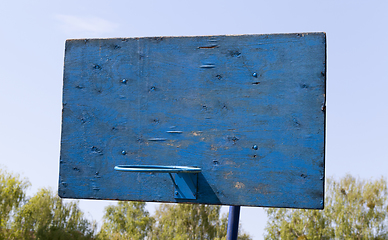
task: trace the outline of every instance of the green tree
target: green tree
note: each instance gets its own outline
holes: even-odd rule
[[[112,205],[105,207],[104,222],[100,232],[98,235],[98,239],[112,239],[119,240],[123,239],[140,240],[145,239],[147,235],[151,230],[153,218],[149,216],[149,212],[145,208],[145,203],[141,202],[126,202],[120,201],[116,206]]]
[[[220,216],[220,206],[191,204],[161,204],[155,215],[155,223],[151,234],[150,239],[165,240],[179,240],[196,239],[200,240],[207,239],[226,239],[227,221],[227,216]],[[245,234],[239,236],[239,239],[250,239],[249,235]]]
[[[9,239],[12,217],[15,212],[18,209],[25,199],[25,190],[31,185],[28,181],[24,179],[20,179],[19,175],[14,175],[5,171],[0,169],[0,239]]]
[[[315,239],[388,239],[388,198],[387,184],[386,180],[382,178],[374,181],[367,181],[354,178],[350,175],[347,175],[338,182],[332,178],[328,179],[325,200],[325,210],[312,210],[282,209],[273,208],[266,210],[269,219],[267,223],[266,230],[265,239],[296,239],[300,240]]]
[[[73,201],[73,202],[64,203],[56,194],[54,195],[49,189],[41,189],[37,194],[27,201],[16,214],[13,224],[13,234],[16,239],[54,239],[58,240],[63,239],[92,239],[95,231],[95,224],[90,223],[83,215],[83,213],[78,206],[78,202]]]

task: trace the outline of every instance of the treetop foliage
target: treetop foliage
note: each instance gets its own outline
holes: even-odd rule
[[[76,201],[66,203],[49,189],[40,189],[37,194],[27,201],[16,214],[13,226],[15,237],[23,239],[89,239],[93,236],[96,226],[85,218],[83,212],[80,210]]]
[[[145,210],[145,203],[133,202],[120,202],[116,205],[110,205],[105,210],[104,223],[100,233],[97,236],[98,239],[122,239],[141,240],[145,239],[154,240],[188,240],[186,239],[201,240],[209,239],[216,240],[226,240],[227,216],[220,216],[220,206],[193,204],[160,204],[154,216],[150,216],[147,210]],[[247,240],[251,239],[249,235],[241,233],[239,239],[243,240]]]
[[[265,239],[337,239],[388,239],[388,198],[387,181],[383,178],[373,181],[362,180],[348,175],[338,181],[332,178],[327,179],[325,202],[325,210],[281,209],[274,208],[266,210],[269,219],[267,223]]]
[[[110,205],[105,208],[104,221],[103,225],[99,234],[98,235],[98,239],[144,239],[151,230],[154,219],[149,216],[149,212],[145,208],[145,202],[124,202],[120,201],[116,206]]]
[[[4,170],[0,170],[0,239],[5,239],[9,237],[8,230],[11,226],[11,222],[13,214],[21,205],[25,199],[25,191],[30,185],[29,181],[24,179],[20,179],[19,175],[14,175]]]
[[[25,192],[30,183],[16,175],[0,170],[0,239],[6,239],[77,240],[106,239],[119,240],[123,239],[140,240],[147,239],[154,240],[173,239],[177,240],[184,239],[203,239],[226,240],[227,216],[220,216],[220,206],[215,206],[191,204],[161,204],[154,217],[145,209],[145,203],[139,202],[119,202],[115,205],[105,207],[104,220],[101,229],[97,235],[96,223],[87,220],[78,205],[78,201],[64,201],[55,193],[49,189],[40,189],[32,198],[27,198]],[[250,239],[249,235],[241,233],[239,239],[246,240]]]
[[[172,239],[176,240],[191,239],[196,239],[200,240],[205,239],[222,239],[226,234],[227,220],[225,216],[220,218],[220,206],[205,205],[183,204],[175,205],[177,204],[162,204],[156,212],[155,217],[156,223],[154,226],[151,239]]]

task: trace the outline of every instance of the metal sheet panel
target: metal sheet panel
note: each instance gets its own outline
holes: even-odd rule
[[[298,34],[136,38],[68,40],[66,44],[63,95],[63,111],[59,187],[59,196],[67,198],[108,199],[165,202],[183,202],[230,205],[306,208],[323,209],[324,185],[326,54],[326,37],[324,33],[305,33]],[[197,200],[182,200],[174,198],[174,185],[167,173],[118,172],[113,169],[116,165],[138,165],[194,166],[203,169],[198,175],[198,187]]]

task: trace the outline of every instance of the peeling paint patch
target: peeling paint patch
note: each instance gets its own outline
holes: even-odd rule
[[[244,188],[245,188],[245,184],[244,184],[240,182],[236,182],[234,187],[239,189]]]
[[[231,171],[229,172],[227,172],[224,177],[226,179],[230,178],[228,177],[234,174],[233,173],[232,171]]]
[[[202,131],[193,131],[192,134],[194,136],[198,136],[202,134]]]

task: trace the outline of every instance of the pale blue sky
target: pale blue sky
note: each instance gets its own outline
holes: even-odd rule
[[[0,7],[0,164],[28,178],[32,184],[29,194],[36,192],[38,188],[47,187],[57,188],[60,139],[63,57],[65,40],[70,38],[168,36],[199,35],[286,33],[305,32],[327,32],[327,128],[326,175],[340,177],[348,173],[365,178],[387,176],[388,156],[386,149],[388,134],[388,109],[387,105],[388,71],[388,1],[210,1],[103,1],[99,0],[89,1],[70,0],[64,1],[2,1]],[[243,208],[241,216],[242,227],[256,239],[261,239],[267,217],[261,208]],[[81,207],[99,222],[106,202],[81,200]],[[149,206],[150,210],[154,209],[154,204]]]

